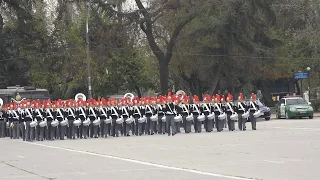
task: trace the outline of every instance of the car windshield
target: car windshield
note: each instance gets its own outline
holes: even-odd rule
[[[307,104],[307,103],[304,99],[300,98],[298,99],[287,99],[287,105],[302,104]]]

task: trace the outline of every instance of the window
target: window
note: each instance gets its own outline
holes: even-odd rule
[[[302,104],[308,104],[304,99],[300,98],[296,99],[287,99],[287,105]]]

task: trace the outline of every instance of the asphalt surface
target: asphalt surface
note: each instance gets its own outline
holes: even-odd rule
[[[237,130],[233,132],[225,131],[219,133],[215,132],[209,133],[203,132],[199,134],[186,134],[182,133],[175,136],[160,135],[135,137],[136,136],[101,139],[97,139],[32,142],[23,142],[22,140],[0,139],[0,179],[31,180],[56,179],[69,180],[98,180],[102,179],[127,180],[212,180],[253,179],[276,180],[297,180],[303,179],[314,180],[319,179],[320,145],[320,117],[311,120],[307,119],[262,121],[257,124],[257,131],[252,130],[249,122],[247,126],[247,131],[242,132]]]

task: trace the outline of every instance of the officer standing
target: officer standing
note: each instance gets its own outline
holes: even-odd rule
[[[4,110],[1,103],[0,105],[0,138],[6,137],[5,136],[5,125],[6,127],[5,120],[5,113],[6,115],[5,108]]]

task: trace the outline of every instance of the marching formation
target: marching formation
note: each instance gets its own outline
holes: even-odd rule
[[[220,132],[227,128],[230,132],[235,130],[235,121],[238,121],[238,129],[245,132],[247,119],[250,118],[253,130],[256,130],[256,118],[261,115],[256,100],[256,95],[251,93],[251,99],[249,103],[244,102],[243,95],[240,93],[236,104],[233,103],[233,98],[231,94],[226,97],[217,94],[214,96],[205,95],[200,103],[198,96],[193,96],[192,103],[190,103],[190,97],[186,95],[172,95],[169,92],[167,96],[151,97],[142,98],[134,97],[125,97],[120,100],[102,98],[97,100],[93,99],[83,100],[84,99],[61,101],[63,100],[51,101],[50,99],[42,102],[36,101],[24,100],[18,103],[12,102],[0,107],[0,136],[15,139],[21,138],[25,141],[38,141],[60,139],[60,140],[81,138],[107,138],[108,136],[119,137],[119,135],[126,136],[134,135],[139,136],[143,135],[166,134],[173,136],[181,132],[182,126],[185,133],[191,133],[193,128],[195,133],[201,133],[203,124],[205,132],[211,132],[215,129]]]

